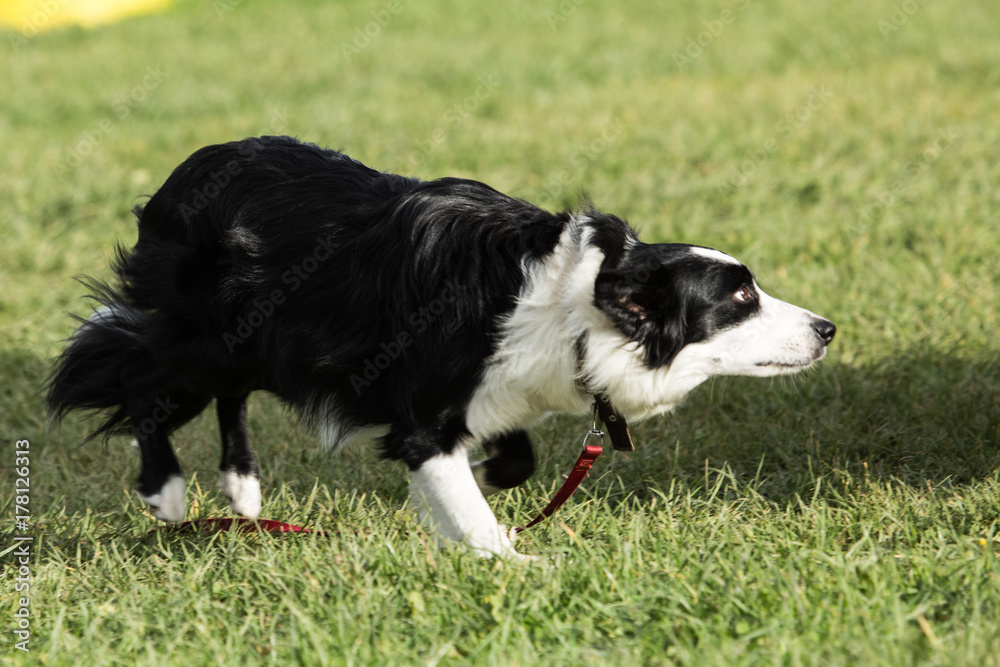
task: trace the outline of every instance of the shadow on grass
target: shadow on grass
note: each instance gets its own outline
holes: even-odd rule
[[[929,349],[909,352],[860,368],[830,362],[804,378],[769,381],[749,378],[726,378],[699,389],[677,413],[634,428],[644,487],[666,487],[672,478],[688,485],[704,485],[707,470],[728,467],[739,482],[758,480],[758,492],[776,499],[811,493],[818,475],[849,475],[855,479],[890,478],[914,486],[964,484],[993,475],[1000,464],[1000,360],[989,354],[952,355]]]

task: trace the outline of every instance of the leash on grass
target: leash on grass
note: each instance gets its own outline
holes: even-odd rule
[[[185,521],[154,529],[148,532],[147,535],[163,530],[184,533],[207,533],[226,532],[230,531],[244,533],[262,532],[277,533],[314,533],[320,535],[327,535],[328,531],[317,531],[299,526],[267,519],[231,518],[205,518]]]
[[[588,475],[595,461],[602,454],[605,434],[604,427],[611,439],[613,448],[619,451],[635,451],[625,417],[612,406],[607,396],[599,393],[595,398],[593,425],[584,438],[582,451],[569,475],[552,499],[535,518],[525,525],[514,528],[512,532],[516,534],[539,523],[549,517],[565,504]],[[281,533],[312,533],[325,536],[329,531],[316,531],[295,525],[267,519],[227,518],[208,518],[186,521],[171,525],[167,529],[180,532],[210,533],[232,531],[247,533],[258,532]],[[162,529],[153,529],[150,534]]]

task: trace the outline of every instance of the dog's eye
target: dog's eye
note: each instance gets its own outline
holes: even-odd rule
[[[734,299],[738,302],[743,303],[748,303],[755,300],[755,294],[751,288],[747,285],[743,285],[734,295]]]

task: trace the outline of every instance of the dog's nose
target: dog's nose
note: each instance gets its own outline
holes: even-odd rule
[[[823,341],[825,345],[829,344],[833,339],[836,332],[836,326],[831,322],[824,319],[818,319],[813,322],[813,327],[816,332]]]

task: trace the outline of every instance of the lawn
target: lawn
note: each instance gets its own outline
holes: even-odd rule
[[[352,3],[193,0],[112,25],[2,35],[0,119],[0,528],[2,662],[18,665],[388,664],[493,665],[1000,665],[1000,163],[1000,44],[995,3],[869,2],[588,2],[572,0],[483,4],[398,0]],[[754,268],[765,291],[836,321],[840,331],[820,369],[786,380],[721,379],[701,386],[677,414],[633,426],[637,452],[603,456],[577,496],[552,520],[522,534],[519,550],[542,557],[531,564],[486,560],[431,545],[407,507],[406,471],[359,453],[331,459],[277,402],[262,394],[251,401],[250,426],[263,467],[264,517],[322,528],[329,534],[180,536],[162,531],[132,491],[139,460],[124,438],[78,446],[94,420],[82,416],[47,424],[41,386],[74,323],[67,313],[89,313],[77,275],[107,276],[115,242],[135,242],[131,207],[156,189],[182,159],[203,145],[261,133],[288,134],[340,149],[376,168],[428,178],[451,175],[474,178],[550,209],[574,206],[586,197],[637,225],[646,241],[681,241],[725,249]],[[527,485],[490,500],[502,522],[514,526],[537,512],[575,458],[587,423],[556,417],[533,429],[540,469]],[[176,449],[187,474],[189,518],[229,516],[214,483],[219,443],[210,411],[176,434]],[[18,555],[22,535],[30,535],[30,652],[16,650]],[[30,440],[30,532],[15,529],[15,442]]]

